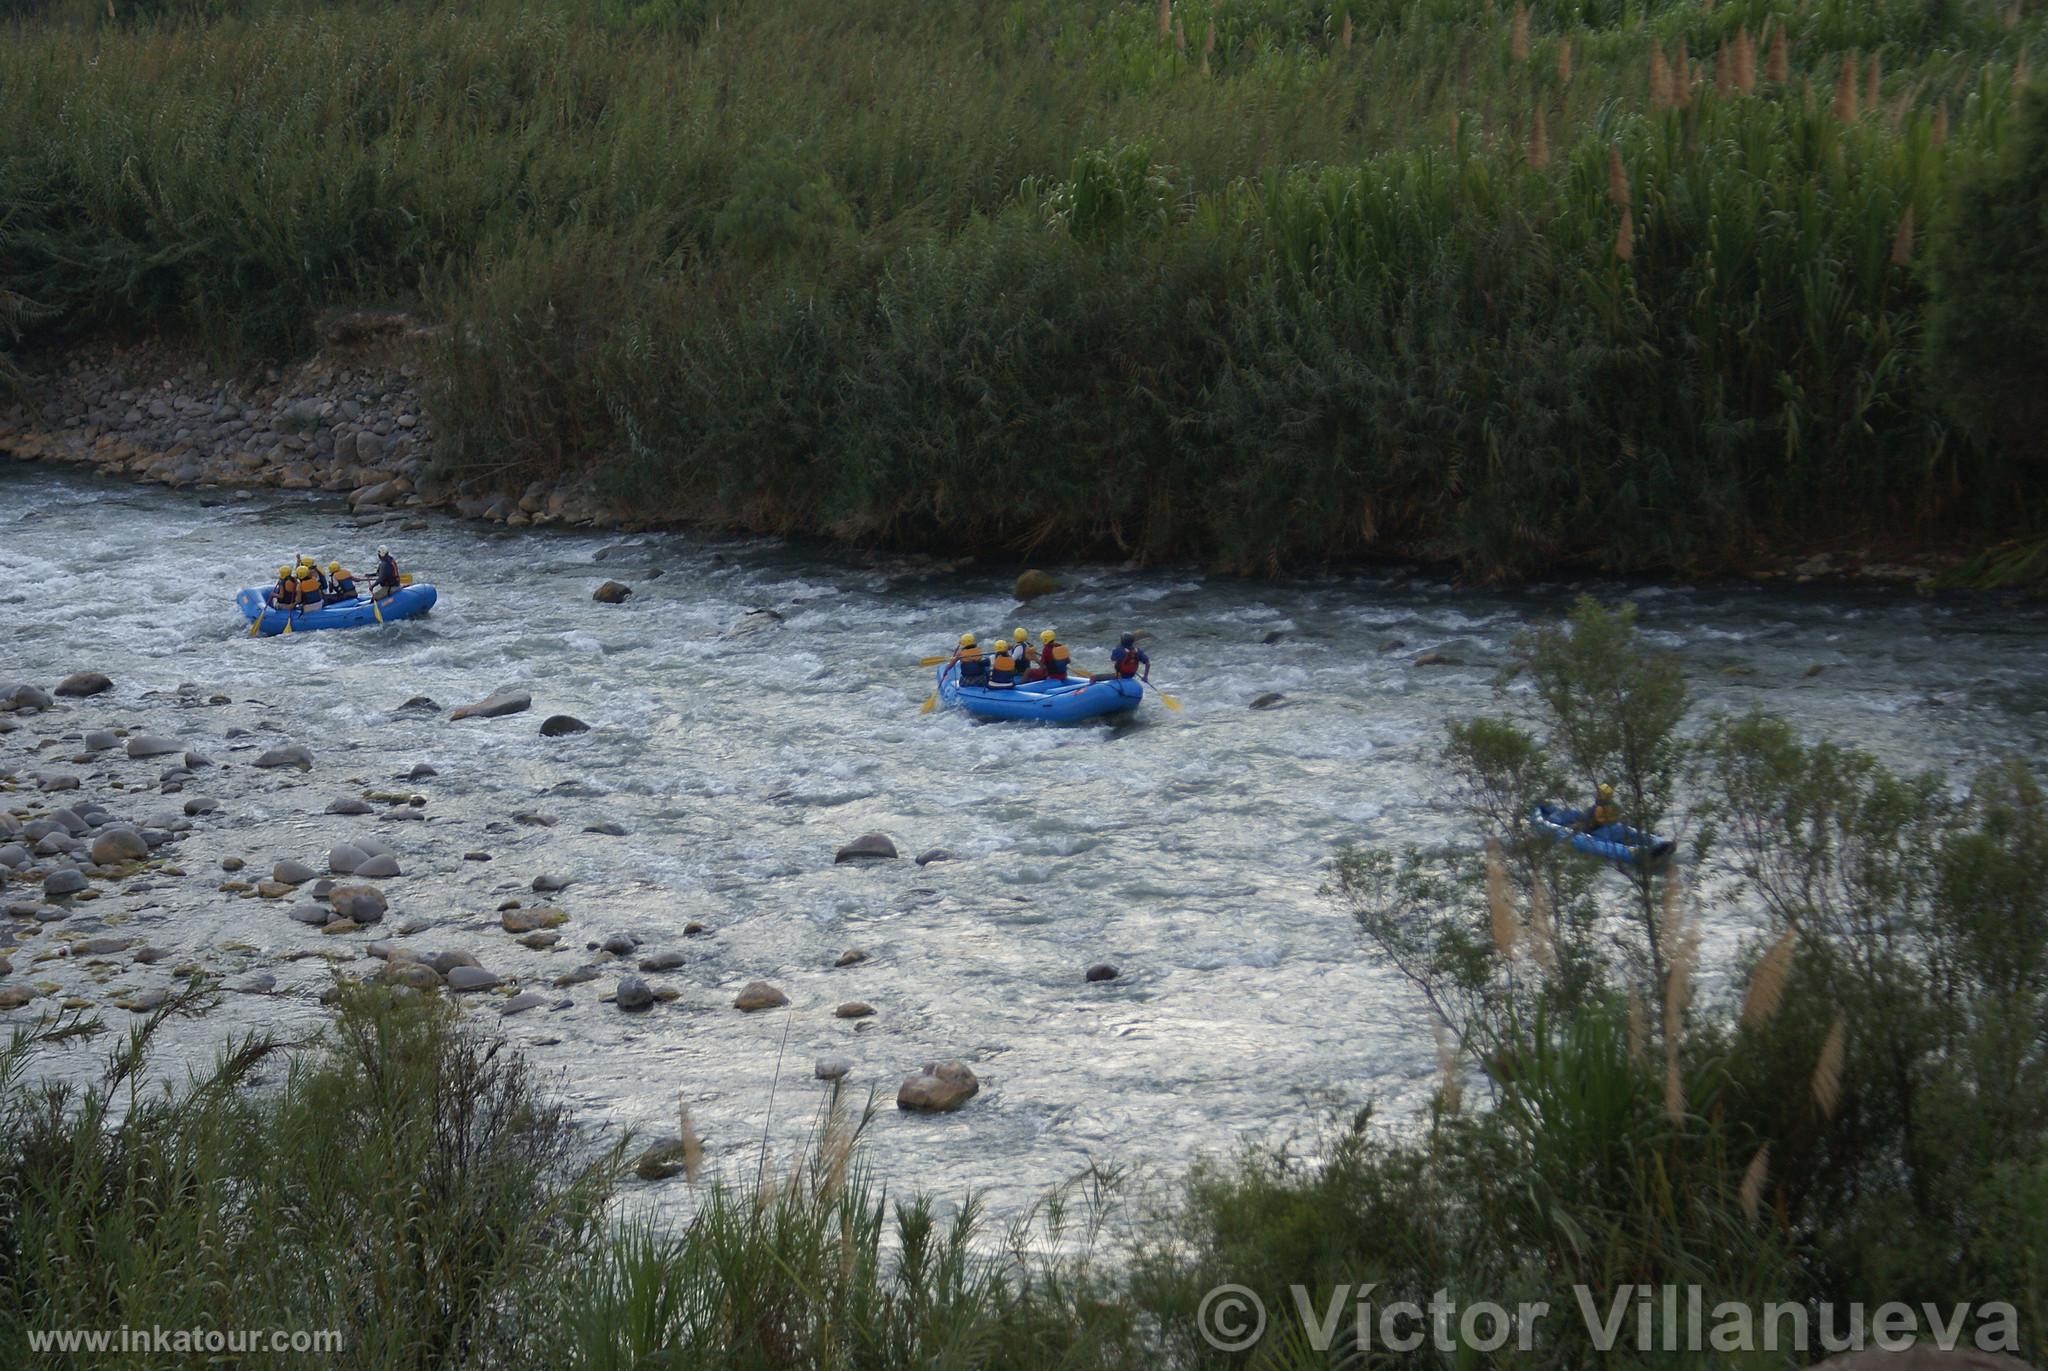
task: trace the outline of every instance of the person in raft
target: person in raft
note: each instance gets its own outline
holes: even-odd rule
[[[359,596],[353,575],[337,562],[329,562],[327,570],[328,592],[332,598],[339,600],[355,599]]]
[[[1595,801],[1574,827],[1577,832],[1590,833],[1619,822],[1621,817],[1619,806],[1615,802],[1615,793],[1612,784],[1601,782],[1597,788]]]
[[[273,608],[291,610],[299,608],[298,578],[294,567],[289,565],[280,565],[277,569],[277,584],[270,590],[268,598]]]
[[[1034,664],[1034,654],[1030,646],[1028,632],[1020,625],[1013,630],[1013,652],[1016,657],[1020,679],[1037,679],[1029,674]]]
[[[1116,676],[1123,679],[1137,678],[1149,682],[1149,657],[1141,648],[1137,647],[1134,633],[1125,633],[1121,638],[1118,647],[1111,652],[1111,663]]]
[[[1024,654],[1013,642],[1006,640],[998,633],[989,667],[988,686],[997,689],[1014,689],[1023,670],[1022,659]]]
[[[984,686],[988,684],[990,667],[989,660],[979,649],[976,635],[970,632],[961,635],[958,647],[949,665],[958,665],[958,683],[963,686]]]
[[[308,561],[301,560],[294,572],[300,608],[309,610],[319,608],[324,600],[324,582],[317,568]]]
[[[1063,682],[1070,679],[1071,655],[1066,645],[1058,640],[1055,631],[1049,628],[1041,632],[1037,666],[1027,675],[1027,679]]]
[[[402,586],[401,576],[396,562],[385,546],[380,545],[377,550],[377,558],[372,597],[381,599],[396,593]]]

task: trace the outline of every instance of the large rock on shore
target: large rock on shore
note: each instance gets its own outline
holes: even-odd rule
[[[1024,572],[1018,577],[1013,588],[1013,594],[1018,601],[1026,602],[1045,595],[1055,593],[1061,589],[1060,583],[1047,573],[1033,568]]]
[[[389,906],[383,894],[373,887],[361,886],[335,887],[328,895],[329,907],[338,918],[349,919],[360,925],[381,920]]]
[[[468,718],[494,718],[525,711],[531,707],[531,695],[524,691],[501,689],[485,698],[457,708],[449,715],[451,722]]]
[[[98,672],[84,671],[69,676],[57,686],[54,692],[56,696],[77,698],[97,695],[112,688],[113,683],[110,678]]]
[[[47,691],[33,685],[0,682],[0,712],[34,710],[39,711],[51,709],[55,701]]]
[[[787,1005],[789,1001],[785,993],[778,988],[764,981],[752,981],[744,987],[734,1001],[735,1007],[745,1012],[753,1012]]]
[[[899,1087],[896,1101],[900,1110],[918,1112],[950,1112],[958,1109],[978,1092],[980,1085],[977,1077],[965,1064],[956,1060],[928,1064],[918,1073],[906,1078]]]
[[[107,826],[95,836],[90,849],[90,856],[96,866],[109,867],[142,860],[148,856],[149,846],[139,832],[127,826]]]
[[[157,735],[139,734],[129,738],[125,752],[130,758],[143,759],[184,752],[186,747],[180,742]]]
[[[310,750],[301,745],[289,744],[267,750],[256,759],[253,765],[259,768],[273,769],[291,767],[309,771],[315,762]]]

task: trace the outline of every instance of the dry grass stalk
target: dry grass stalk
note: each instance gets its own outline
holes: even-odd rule
[[[1889,258],[1891,265],[1903,266],[1908,265],[1912,259],[1915,237],[1915,220],[1913,207],[1908,205],[1902,215],[1894,239]]]
[[[1646,1014],[1642,1000],[1636,989],[1630,988],[1627,999],[1627,1043],[1630,1060],[1638,1064],[1644,1062],[1647,1034]]]
[[[694,1127],[687,1105],[679,1102],[679,1134],[684,1172],[687,1184],[694,1188],[698,1183],[703,1163],[702,1142]]]
[[[1210,73],[1210,61],[1216,45],[1216,27],[1212,20],[1208,25],[1205,33],[1200,70],[1205,75]]]
[[[1949,116],[1945,104],[1937,106],[1930,131],[1930,142],[1933,147],[1939,148],[1945,145],[1949,130]]]
[[[1660,940],[1666,963],[1663,1010],[1664,1033],[1668,1046],[1682,1036],[1684,1014],[1690,1003],[1691,993],[1690,978],[1695,964],[1698,947],[1698,926],[1685,914],[1677,879],[1671,878],[1665,882],[1660,919]]]
[[[1349,50],[1352,45],[1354,31],[1351,17],[1347,12],[1343,19],[1340,34],[1340,42],[1343,49]]]
[[[1173,24],[1172,7],[1172,0],[1159,0],[1157,11],[1157,27],[1159,39],[1163,42],[1170,38]]]
[[[1569,37],[1559,41],[1556,60],[1556,77],[1559,85],[1567,85],[1571,82],[1573,73],[1573,46]]]
[[[1528,925],[1532,955],[1545,974],[1554,971],[1556,960],[1554,942],[1555,934],[1547,888],[1539,877],[1531,883]]]
[[[1631,261],[1634,254],[1634,232],[1631,208],[1624,206],[1615,242],[1615,256],[1624,263]]]
[[[1513,13],[1511,25],[1511,38],[1510,49],[1513,60],[1519,63],[1527,61],[1530,55],[1529,13],[1525,4],[1518,2]]]
[[[1740,1019],[1741,1026],[1746,1029],[1754,1029],[1768,1022],[1776,1013],[1782,1002],[1796,946],[1796,932],[1788,929],[1773,944],[1758,963],[1745,996]]]
[[[844,1188],[859,1130],[843,1105],[839,1092],[834,1090],[819,1145],[818,1168],[818,1196],[827,1204],[835,1200]]]
[[[1497,952],[1504,959],[1512,959],[1515,951],[1520,925],[1508,893],[1507,880],[1497,840],[1488,839],[1485,850],[1487,889],[1491,936]],[[1534,164],[1535,153],[1532,139],[1531,159]]]
[[[1868,60],[1865,71],[1865,87],[1863,104],[1865,109],[1875,111],[1880,107],[1882,78],[1881,57],[1876,53],[1872,53]]]
[[[1677,1051],[1677,1045],[1675,1041],[1667,1043],[1666,1050],[1665,1110],[1668,1118],[1675,1123],[1682,1122],[1685,1115],[1686,1100]]]
[[[1672,74],[1659,43],[1653,40],[1649,66],[1649,100],[1653,110],[1669,109],[1673,103]]]
[[[1730,96],[1733,87],[1730,45],[1725,40],[1720,44],[1715,64],[1714,86],[1716,97],[1724,100]]]
[[[1774,25],[1766,63],[1766,79],[1775,84],[1784,84],[1789,78],[1789,45],[1785,28],[1781,22]]]
[[[1462,1082],[1458,1071],[1456,1054],[1444,1028],[1439,1024],[1434,1032],[1439,1071],[1439,1100],[1445,1113],[1458,1114],[1462,1104]]]
[[[1686,42],[1681,37],[1671,61],[1673,71],[1681,80],[1686,79],[1691,71],[1692,65]]]
[[[1534,113],[1528,151],[1528,162],[1533,169],[1542,170],[1548,167],[1550,159],[1547,131],[1547,120],[1544,110],[1539,107]]]
[[[1768,1175],[1770,1147],[1768,1142],[1760,1147],[1746,1169],[1738,1190],[1738,1198],[1745,1215],[1753,1224],[1758,1220],[1763,1187]]]
[[[1857,65],[1855,54],[1845,54],[1842,58],[1831,109],[1835,118],[1845,124],[1854,122],[1858,116]]]
[[[1631,190],[1617,145],[1610,144],[1607,163],[1608,197],[1613,204],[1626,209],[1632,202]]]
[[[1846,1021],[1839,1016],[1835,1020],[1825,1041],[1811,1078],[1811,1089],[1814,1100],[1823,1118],[1832,1118],[1839,1105],[1846,1044]]]
[[[1754,89],[1756,78],[1756,49],[1747,29],[1744,25],[1738,31],[1732,53],[1735,66],[1733,79],[1736,89],[1743,94],[1750,94]]]
[[[1177,14],[1173,20],[1174,36],[1174,45],[1177,53],[1185,54],[1187,44],[1183,20]]]

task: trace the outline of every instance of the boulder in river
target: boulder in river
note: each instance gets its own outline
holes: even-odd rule
[[[849,967],[858,964],[867,960],[868,955],[864,949],[856,947],[847,949],[841,953],[835,961],[834,966],[838,968]]]
[[[1088,982],[1102,982],[1116,980],[1120,974],[1118,968],[1113,965],[1105,963],[1098,963],[1088,967],[1084,974],[1084,979]]]
[[[572,882],[572,878],[550,874],[542,874],[534,878],[530,888],[537,893],[552,893],[567,888]]]
[[[28,684],[0,683],[0,712],[11,710],[20,711],[32,710],[41,711],[50,709],[54,703],[52,696],[41,688]]]
[[[442,974],[446,985],[451,991],[460,992],[482,990],[496,987],[501,983],[499,977],[479,967],[470,965],[456,965],[450,967]]]
[[[485,698],[457,708],[448,716],[452,722],[468,718],[495,718],[526,711],[531,707],[531,696],[528,692],[509,689],[501,689]]]
[[[46,874],[43,884],[45,896],[52,898],[76,894],[87,889],[89,883],[82,873],[72,868],[61,868]]]
[[[744,987],[734,1001],[735,1007],[745,1012],[753,1012],[788,1005],[788,996],[778,988],[764,981],[751,981]]]
[[[640,977],[628,975],[619,981],[615,993],[615,1002],[618,1008],[631,1011],[643,1010],[651,1006],[654,997],[651,988]]]
[[[399,864],[390,853],[380,853],[367,857],[355,870],[353,874],[360,878],[373,879],[395,877],[402,874]]]
[[[919,1072],[905,1079],[899,1087],[896,1101],[900,1110],[921,1112],[950,1112],[958,1109],[978,1092],[980,1085],[977,1077],[965,1064],[956,1060],[928,1064]]]
[[[348,816],[361,815],[373,812],[372,806],[359,798],[351,797],[343,797],[330,802],[325,812],[329,814]]]
[[[920,854],[915,860],[917,865],[921,867],[935,863],[951,861],[955,859],[953,853],[943,848],[935,848]]]
[[[294,767],[303,771],[311,769],[314,764],[313,754],[304,745],[288,744],[265,751],[253,763],[255,767],[272,769]]]
[[[186,749],[181,742],[158,735],[148,734],[137,734],[128,740],[125,753],[131,758],[142,759],[182,752]]]
[[[1287,697],[1281,692],[1269,692],[1260,695],[1251,701],[1249,707],[1255,710],[1264,710],[1273,708],[1284,702]]]
[[[438,713],[440,709],[438,703],[430,697],[424,695],[411,697],[397,707],[398,711],[405,711],[431,713]]]
[[[547,997],[530,991],[518,994],[505,1001],[500,1007],[499,1011],[502,1017],[507,1017],[521,1013],[547,1003]]]
[[[337,917],[350,919],[359,924],[380,921],[389,907],[383,894],[373,887],[361,886],[337,887],[329,893],[328,904]]]
[[[1061,589],[1060,583],[1049,574],[1041,570],[1031,569],[1022,573],[1017,579],[1013,588],[1013,594],[1018,601],[1025,602],[1057,592]]]
[[[872,1016],[875,1012],[873,1006],[863,1001],[848,1001],[837,1006],[834,1011],[835,1017],[843,1019],[858,1019]]]
[[[99,694],[112,688],[113,682],[104,674],[91,671],[81,671],[66,677],[55,689],[55,695],[62,697],[87,697]]]
[[[566,922],[567,916],[562,909],[545,907],[507,910],[501,914],[501,926],[505,931],[516,934],[523,934],[558,926]]]
[[[852,861],[875,860],[892,860],[898,858],[898,852],[893,842],[886,835],[871,833],[862,836],[839,848],[835,854],[835,864]]]
[[[272,879],[282,884],[293,886],[299,885],[315,879],[318,873],[308,864],[292,859],[284,859],[274,865]]]
[[[593,592],[593,600],[599,603],[615,605],[623,603],[633,592],[630,587],[614,580],[607,580]]]
[[[672,970],[685,964],[685,958],[680,952],[666,951],[651,955],[640,960],[637,969],[644,972],[658,972]]]
[[[590,725],[573,716],[561,714],[548,717],[541,726],[540,732],[542,737],[557,737],[571,735],[589,731]]]
[[[339,844],[329,850],[328,858],[330,871],[337,874],[352,874],[367,858],[367,854],[350,844]]]
[[[836,1082],[847,1076],[852,1069],[853,1063],[849,1059],[842,1057],[823,1057],[816,1060],[814,1067],[814,1075],[816,1079]]]
[[[666,1179],[691,1168],[693,1147],[680,1138],[668,1137],[657,1140],[640,1155],[635,1164],[635,1174],[642,1180],[651,1182]]]
[[[124,825],[110,825],[101,829],[92,842],[90,852],[92,862],[97,866],[108,867],[141,860],[148,856],[149,846],[138,831]]]

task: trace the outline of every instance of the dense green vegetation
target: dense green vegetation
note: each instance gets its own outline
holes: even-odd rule
[[[51,312],[42,330],[159,326],[233,359],[304,345],[321,306],[416,301],[448,325],[434,371],[454,475],[506,479],[596,465],[635,511],[898,543],[1191,555],[1246,569],[1399,551],[1455,557],[1477,572],[1522,572],[1564,560],[1621,568],[1741,566],[1759,552],[1856,539],[1917,543],[2027,531],[2041,491],[2024,417],[2039,400],[1979,368],[2041,264],[2038,249],[1976,276],[1997,235],[2036,236],[2043,143],[2006,179],[2023,74],[2044,22],[1992,3],[1640,3],[1498,8],[1489,0],[1237,0],[981,6],[718,0],[484,0],[457,6],[312,5],[301,0],[13,4],[19,26],[0,54],[0,286]],[[1945,258],[1947,372],[1930,364],[1924,240],[1962,206],[1967,231]]]
[[[141,1083],[151,1024],[113,1053],[103,1082],[79,1092],[36,1083],[52,1070],[75,1078],[90,1026],[71,1016],[20,1029],[0,1061],[0,1339],[56,1327],[340,1328],[347,1351],[321,1364],[797,1368],[1244,1366],[1778,1367],[1811,1363],[1781,1351],[1640,1352],[1629,1335],[1601,1359],[1572,1287],[1603,1311],[1624,1286],[1699,1286],[1704,1307],[1797,1308],[1813,1347],[1889,1301],[1973,1309],[1954,1337],[2039,1362],[2048,1351],[2048,1291],[2039,1262],[2048,1209],[2048,802],[2026,765],[1998,764],[1958,789],[1941,775],[1897,775],[1855,749],[1805,739],[1771,717],[1692,720],[1683,678],[1639,640],[1630,617],[1589,603],[1528,639],[1502,687],[1508,714],[1453,724],[1444,760],[1479,845],[1342,855],[1331,894],[1439,1020],[1440,1085],[1426,1118],[1335,1120],[1305,1151],[1264,1141],[1198,1168],[1167,1204],[1138,1204],[1097,1171],[997,1232],[978,1208],[881,1193],[862,1165],[860,1108],[835,1094],[793,1167],[698,1149],[685,1112],[675,1145],[697,1203],[674,1225],[622,1221],[606,1204],[633,1148],[592,1153],[524,1065],[437,1000],[350,989],[322,1045],[288,1054],[265,1042],[240,1043],[207,1078],[171,1090]],[[1379,1315],[1400,1301],[1549,1303],[1529,1345],[1358,1359],[1351,1302],[1331,1291],[1370,1287]],[[1530,801],[1611,776],[1631,817],[1685,838],[1685,877],[1625,873],[1571,856],[1524,825]],[[1224,1281],[1256,1291],[1272,1319],[1258,1348],[1230,1354],[1201,1337],[1205,1293]],[[1707,928],[1745,930],[1734,956],[1709,956]]]

